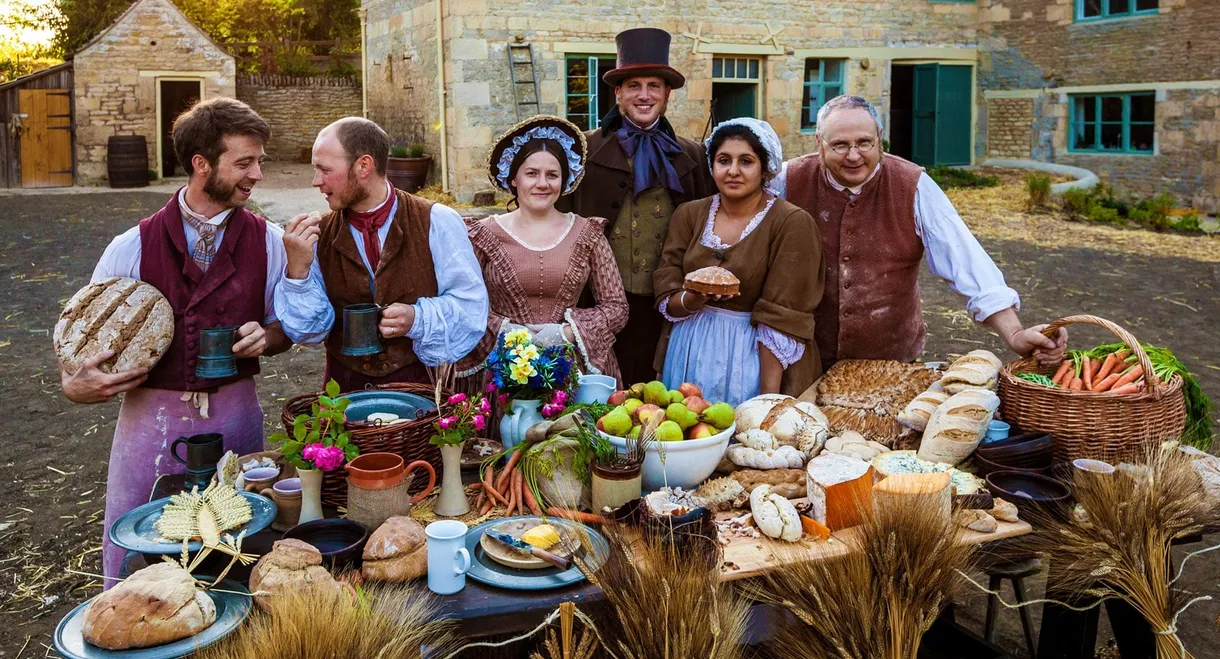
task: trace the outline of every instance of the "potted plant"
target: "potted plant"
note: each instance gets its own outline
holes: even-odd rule
[[[408,146],[397,142],[390,149],[387,167],[387,177],[395,188],[414,194],[424,186],[429,172],[432,158],[425,154],[425,145],[421,143],[415,143]]]
[[[292,438],[283,433],[274,433],[268,438],[271,445],[276,446],[287,461],[296,467],[301,483],[301,511],[298,524],[322,518],[321,491],[323,472],[336,470],[359,455],[359,448],[351,442],[351,433],[345,430],[345,412],[350,399],[339,397],[340,390],[337,382],[332,379],[327,383],[324,393],[312,404],[311,413],[298,415],[294,420]]]
[[[436,433],[430,438],[430,443],[439,447],[442,455],[443,471],[440,496],[434,507],[434,512],[439,516],[454,517],[463,515],[471,510],[465,494],[460,471],[462,447],[463,443],[485,429],[491,409],[489,402],[480,393],[469,397],[463,393],[455,393],[446,399],[447,413],[432,423]]]

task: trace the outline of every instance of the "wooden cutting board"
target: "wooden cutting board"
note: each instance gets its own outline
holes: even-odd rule
[[[786,562],[805,560],[825,560],[840,557],[850,552],[849,545],[859,531],[858,527],[836,531],[826,542],[819,542],[807,535],[799,541],[791,543],[766,537],[755,538],[741,537],[730,534],[728,543],[723,549],[723,561],[721,567],[722,580],[729,581],[756,576]],[[1032,527],[1025,521],[1010,523],[997,520],[998,528],[994,533],[982,533],[966,529],[962,539],[964,543],[977,544],[1021,536],[1032,532]],[[717,521],[742,516],[747,511],[736,511],[717,514]],[[796,499],[793,503],[803,503],[805,499]]]

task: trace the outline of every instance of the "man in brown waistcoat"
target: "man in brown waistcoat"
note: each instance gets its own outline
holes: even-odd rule
[[[827,272],[824,296],[815,312],[815,337],[825,369],[839,359],[889,359],[912,362],[923,352],[926,330],[922,315],[918,279],[919,262],[926,257],[931,273],[947,281],[953,290],[967,298],[967,308],[974,319],[989,326],[1015,352],[1024,356],[1036,351],[1047,362],[1061,360],[1068,337],[1064,329],[1052,340],[1041,333],[1045,325],[1023,328],[1017,313],[1019,298],[954,209],[944,193],[920,166],[882,151],[882,123],[876,109],[860,96],[842,96],[829,100],[817,113],[818,152],[789,161],[778,179],[787,199],[811,213],[821,232]]]
[[[704,148],[695,141],[677,136],[664,115],[672,90],[683,87],[685,76],[669,66],[670,33],[656,28],[634,28],[617,34],[617,67],[603,75],[603,80],[614,87],[617,104],[601,120],[601,127],[586,133],[589,154],[586,166],[586,184],[556,203],[558,208],[587,217],[607,217],[607,233],[630,305],[627,325],[617,336],[614,350],[625,384],[656,379],[653,363],[664,320],[654,307],[653,276],[674,210],[679,204],[711,195],[716,191],[706,163]]]
[[[263,450],[263,415],[255,387],[260,355],[273,355],[291,347],[274,313],[273,292],[283,276],[285,260],[281,229],[244,209],[253,188],[262,178],[263,146],[272,134],[266,122],[246,104],[227,97],[198,102],[174,121],[172,135],[174,150],[190,179],[161,210],[111,241],[94,270],[92,282],[124,276],[152,284],[166,297],[174,311],[174,335],[169,349],[153,368],[106,374],[99,368],[112,354],[101,352],[69,376],[61,369],[61,386],[67,398],[80,403],[98,403],[124,392],[109,459],[104,528],[108,530],[119,516],[146,501],[158,476],[183,472],[185,466],[171,457],[171,443],[176,437],[207,433],[222,433],[224,448],[240,455]],[[220,379],[196,377],[200,330],[217,327],[237,327],[237,375]],[[124,553],[104,533],[103,568],[106,576],[117,576]]]
[[[290,221],[283,236],[287,259],[286,279],[276,294],[276,307],[287,335],[298,343],[326,343],[326,380],[335,379],[343,392],[358,390],[370,385],[404,382],[431,384],[426,367],[458,362],[477,344],[485,332],[489,305],[485,285],[462,218],[452,209],[393,188],[385,176],[390,142],[384,130],[367,119],[349,116],[321,130],[313,146],[314,186],[324,194],[331,211],[320,217],[301,215]],[[378,324],[384,347],[379,354],[360,356],[342,355],[344,306],[372,302],[384,307]]]

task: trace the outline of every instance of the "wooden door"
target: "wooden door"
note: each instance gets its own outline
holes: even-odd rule
[[[70,90],[62,89],[19,89],[19,111],[25,115],[21,137],[21,157],[22,187],[67,187],[73,184],[72,132],[70,98]]]
[[[938,84],[939,64],[917,64],[914,69],[912,104],[912,161],[929,168],[937,163],[937,144],[936,135],[938,108]]]
[[[973,92],[972,85],[973,72],[969,65],[938,65],[936,114],[935,119],[936,149],[936,165],[966,166],[971,164],[971,144]]]

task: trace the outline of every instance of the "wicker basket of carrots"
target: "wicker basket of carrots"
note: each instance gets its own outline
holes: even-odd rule
[[[1116,335],[1122,342],[1101,346],[1089,351],[1072,351],[1060,365],[1042,365],[1032,357],[1022,358],[1008,364],[1001,370],[999,384],[1001,418],[1026,432],[1047,432],[1055,437],[1055,462],[1089,458],[1115,463],[1138,456],[1162,442],[1182,438],[1187,420],[1187,407],[1183,389],[1185,371],[1154,364],[1144,346],[1126,330],[1108,320],[1088,315],[1065,317],[1052,323],[1044,332],[1051,337],[1062,327],[1073,324],[1088,324],[1103,327]]]

